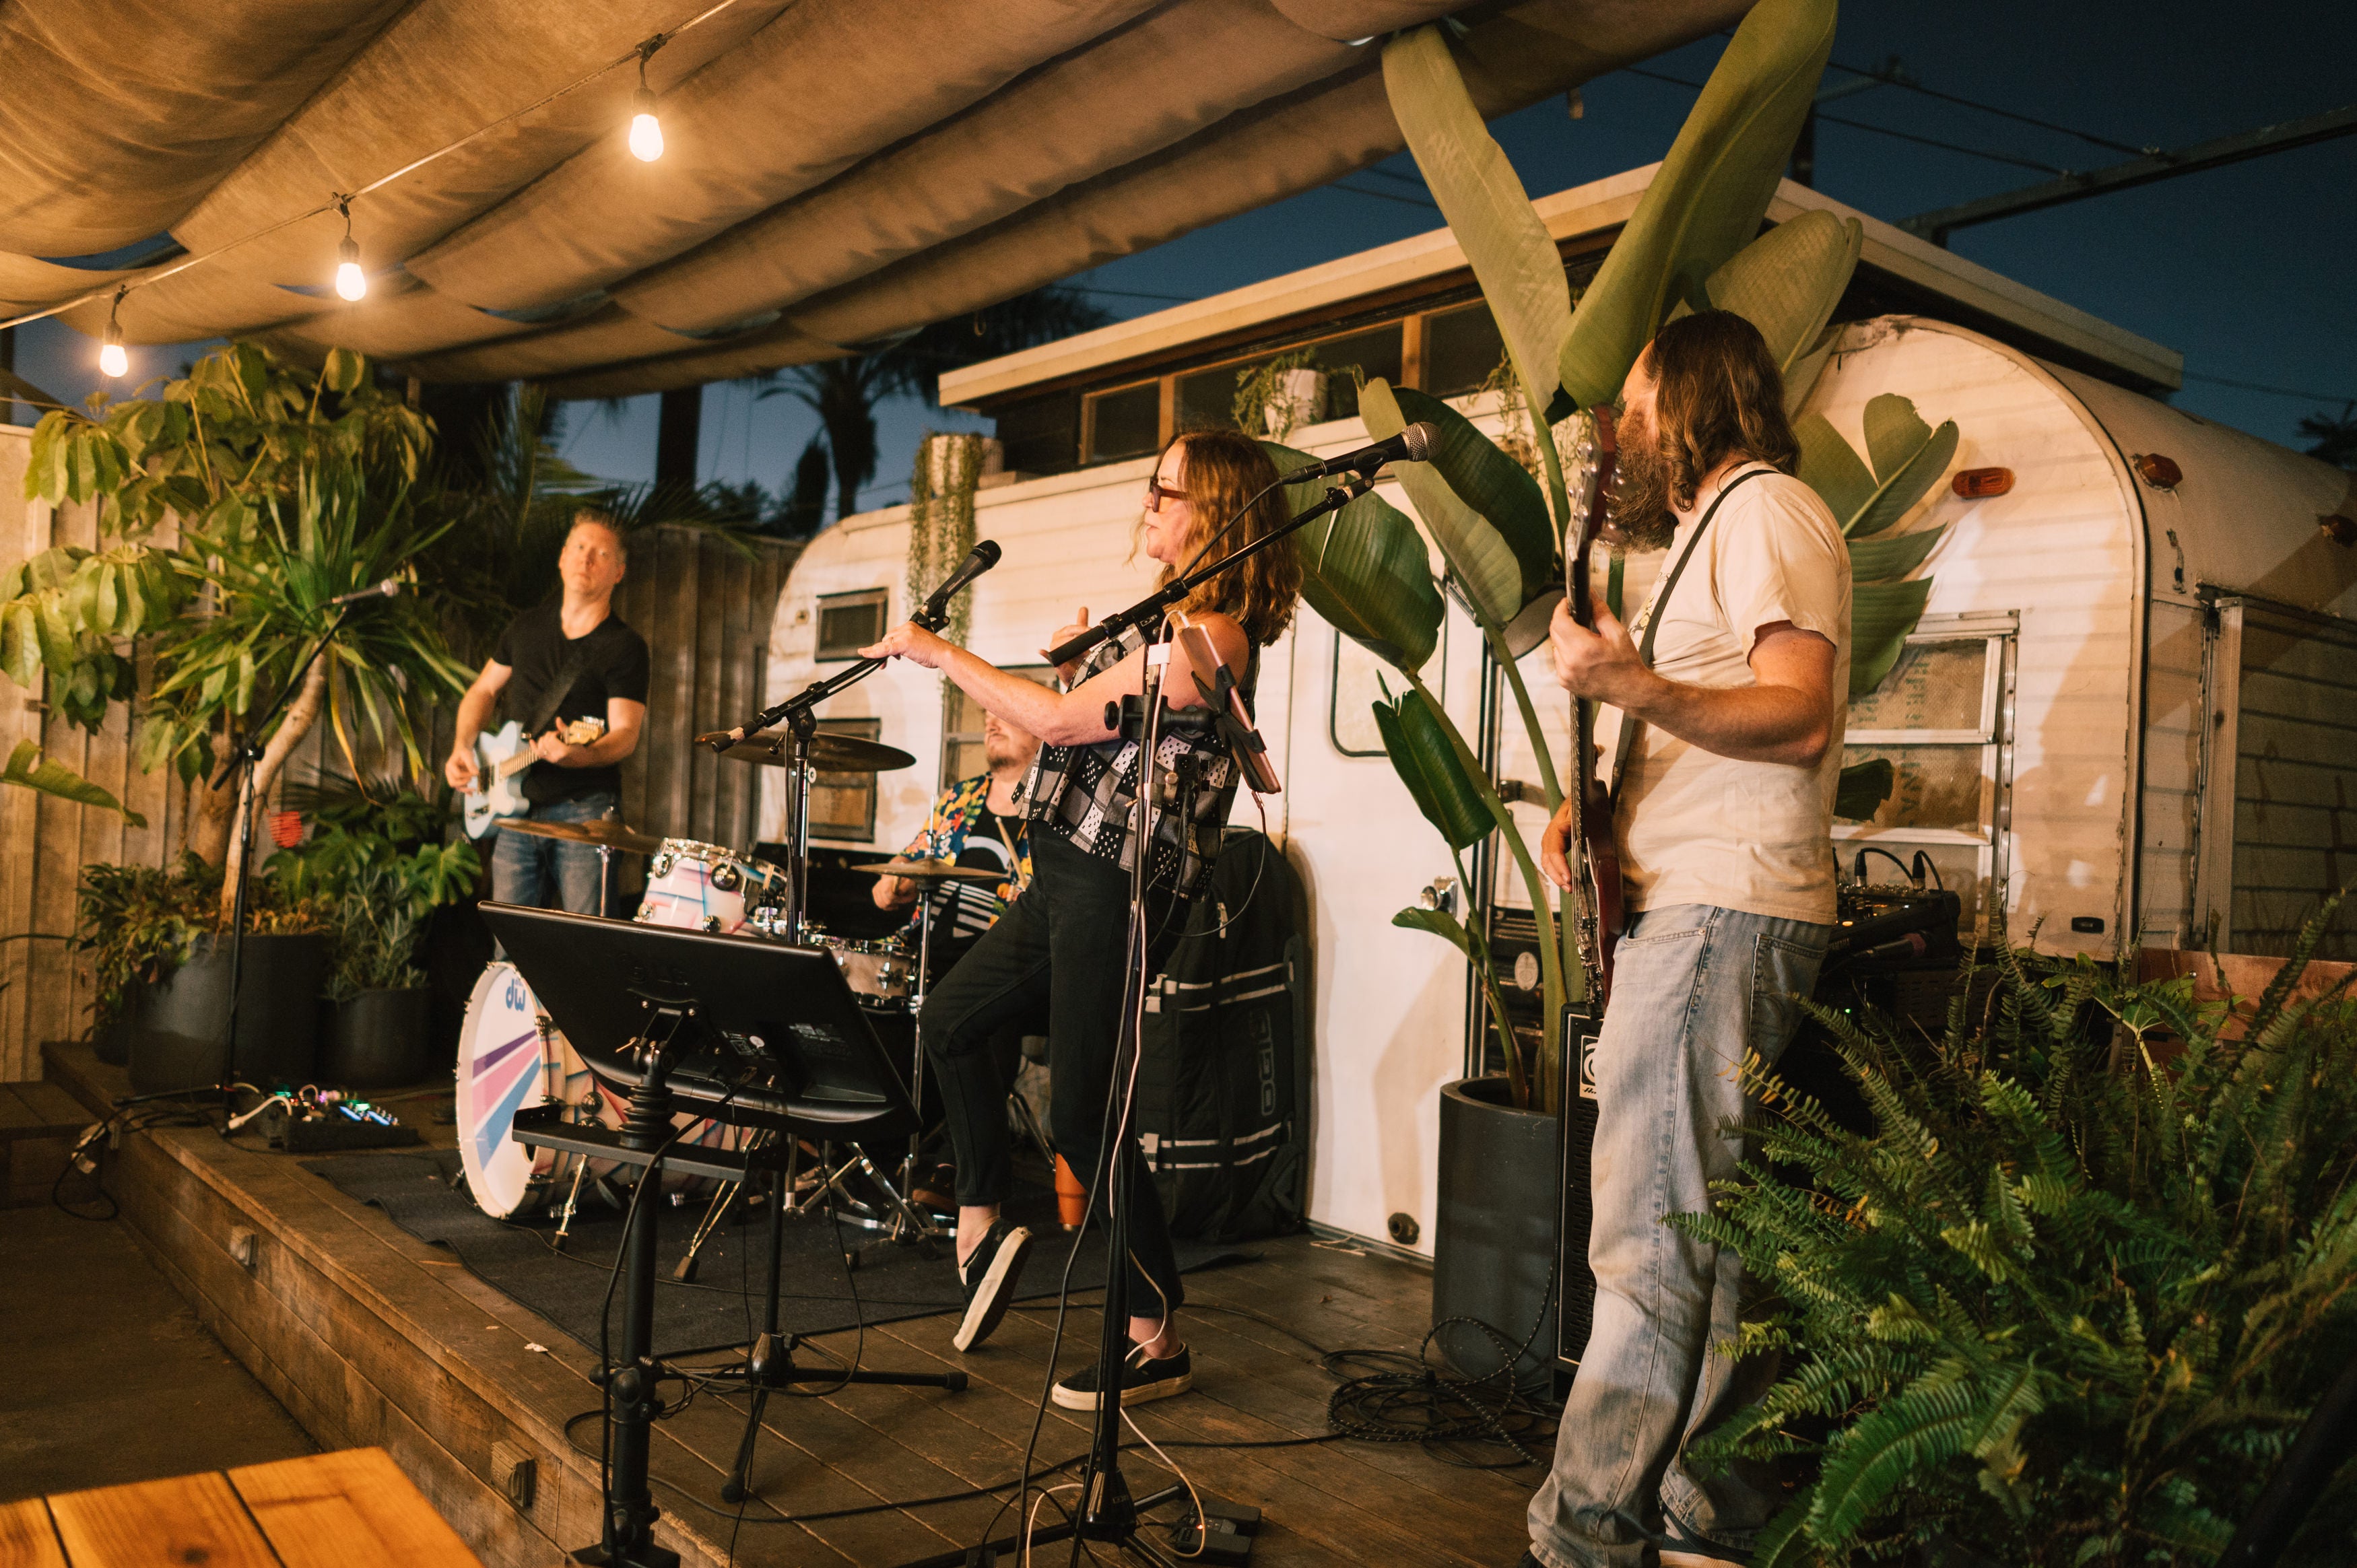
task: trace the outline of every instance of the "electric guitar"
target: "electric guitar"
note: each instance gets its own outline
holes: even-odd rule
[[[1612,944],[1624,922],[1621,873],[1613,830],[1613,804],[1608,784],[1598,774],[1595,736],[1595,703],[1585,698],[1575,700],[1575,765],[1566,797],[1573,805],[1570,840],[1577,946],[1592,1004],[1600,1010],[1609,995],[1612,967]],[[1577,541],[1566,553],[1566,593],[1573,618],[1582,627],[1593,629],[1590,560],[1595,538],[1604,521],[1617,455],[1613,409],[1601,403],[1590,412],[1595,426],[1598,454]]]
[[[475,744],[479,768],[477,785],[464,795],[464,828],[470,839],[479,839],[496,829],[502,819],[522,816],[531,807],[522,793],[520,775],[538,759],[519,722],[511,720],[497,732],[479,735]],[[606,734],[605,721],[592,717],[555,725],[553,730],[566,745],[587,746]]]

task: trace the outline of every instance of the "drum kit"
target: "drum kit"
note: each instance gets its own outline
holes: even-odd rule
[[[921,1105],[923,1065],[913,1026],[926,983],[934,898],[922,899],[917,940],[854,940],[829,933],[801,914],[807,880],[809,774],[819,770],[883,772],[914,766],[910,753],[856,736],[811,734],[801,777],[791,790],[789,865],[698,841],[646,835],[612,820],[569,822],[509,818],[499,830],[595,847],[608,865],[616,852],[648,855],[649,876],[633,920],[645,924],[795,943],[829,951],[881,1038],[906,1044],[911,1097]],[[616,1167],[591,1156],[520,1144],[510,1135],[518,1112],[546,1104],[563,1105],[567,1122],[619,1129],[626,1110],[626,1098],[591,1075],[513,966],[501,959],[488,966],[472,992],[462,1027],[457,1070],[457,1118],[464,1175],[476,1204],[492,1218],[511,1220],[546,1210],[559,1219],[555,1242],[561,1249],[586,1189],[617,1204],[605,1178]],[[914,1138],[898,1171],[888,1176],[856,1146],[841,1163],[821,1161],[808,1202],[827,1202],[837,1219],[900,1239],[928,1240],[943,1233],[939,1221],[908,1201],[919,1154]],[[851,869],[909,879],[929,889],[958,882],[997,882],[1004,873],[927,857],[896,858]],[[675,1206],[709,1195],[710,1206],[679,1275],[692,1279],[696,1251],[736,1195],[735,1185],[666,1175],[664,1191]],[[676,1118],[682,1144],[735,1151],[745,1130],[683,1114]],[[726,756],[759,764],[792,767],[791,737],[756,735],[728,748]],[[854,1171],[869,1178],[864,1188],[848,1185]]]

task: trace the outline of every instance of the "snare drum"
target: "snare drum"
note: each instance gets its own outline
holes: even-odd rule
[[[510,1135],[516,1112],[551,1101],[575,1107],[571,1120],[619,1130],[627,1111],[627,1100],[596,1079],[545,1015],[512,963],[490,964],[473,989],[462,1029],[457,1070],[457,1121],[462,1163],[470,1193],[482,1211],[500,1219],[529,1214],[567,1195],[581,1155],[519,1144]],[[739,1147],[744,1129],[681,1114],[674,1124],[689,1128],[679,1143],[724,1149]],[[662,1187],[666,1192],[693,1193],[710,1186],[707,1179],[666,1172]],[[616,1169],[619,1162],[589,1158],[587,1176],[598,1177]]]
[[[650,879],[635,918],[639,923],[731,934],[746,928],[750,909],[774,902],[783,892],[784,872],[766,862],[737,854],[722,847],[684,839],[666,839],[650,865]]]
[[[905,1002],[909,993],[915,968],[915,956],[897,939],[861,941],[820,934],[811,937],[812,943],[831,952],[854,993],[865,1004]]]

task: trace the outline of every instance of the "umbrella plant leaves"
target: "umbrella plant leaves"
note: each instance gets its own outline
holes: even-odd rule
[[[1887,537],[1850,541],[1849,553],[1854,583],[1875,583],[1903,577],[1919,567],[1947,530],[1945,524]]]
[[[1394,37],[1382,52],[1384,86],[1395,118],[1422,176],[1475,274],[1534,406],[1544,407],[1557,387],[1557,357],[1573,324],[1569,291],[1560,254],[1504,152],[1490,134],[1464,83],[1441,26],[1428,25]]]
[[[1835,10],[1834,0],[1762,0],[1747,14],[1709,77],[1667,156],[1577,308],[1557,360],[1561,385],[1570,406],[1585,407],[1614,399],[1627,372],[1675,300],[1700,303],[1706,279],[1756,237],[1818,87],[1832,46]]]
[[[1445,608],[1431,572],[1428,548],[1410,519],[1371,493],[1308,524],[1294,535],[1304,573],[1303,597],[1322,618],[1395,667],[1410,671],[1420,669],[1436,650]],[[1310,466],[1317,460],[1301,452],[1272,442],[1260,443],[1281,471]],[[1287,505],[1296,512],[1317,502],[1327,489],[1321,482],[1287,487]]]
[[[1874,691],[1897,660],[1907,638],[1921,618],[1932,585],[1928,578],[1900,582],[1854,585],[1852,601],[1852,642],[1849,694],[1854,697]]]
[[[1432,423],[1441,433],[1429,460],[1458,498],[1493,526],[1515,556],[1523,575],[1518,610],[1558,583],[1559,544],[1544,494],[1531,474],[1444,400],[1410,389],[1394,390],[1398,407],[1405,421]]]
[[[1877,490],[1875,478],[1847,442],[1822,414],[1807,414],[1794,424],[1794,433],[1800,450],[1797,477],[1818,494],[1846,533],[1848,525]]]
[[[1780,370],[1789,374],[1817,343],[1854,272],[1862,249],[1863,229],[1858,219],[1840,219],[1823,209],[1809,210],[1775,227],[1746,246],[1712,274],[1703,287],[1709,306],[1741,316],[1759,329]]]
[[[1442,552],[1458,588],[1480,619],[1501,627],[1522,610],[1524,584],[1523,567],[1501,533],[1462,499],[1432,463],[1401,461],[1388,467],[1415,507],[1415,513]],[[1386,381],[1372,379],[1361,392],[1361,412],[1370,436],[1381,441],[1396,435],[1409,423]]]

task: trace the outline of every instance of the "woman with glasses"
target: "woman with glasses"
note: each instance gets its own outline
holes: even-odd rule
[[[926,1000],[919,1033],[937,1072],[957,1162],[957,1261],[967,1305],[953,1343],[968,1351],[994,1330],[1013,1297],[1031,1233],[1001,1218],[1011,1172],[1004,1073],[986,1046],[1002,1026],[1043,1019],[1050,1047],[1050,1133],[1060,1153],[1097,1193],[1103,1186],[1103,1137],[1127,972],[1140,746],[1106,724],[1107,706],[1142,694],[1146,650],[1135,631],[1060,669],[1064,690],[1048,690],[909,623],[862,653],[908,658],[952,680],[982,707],[1042,739],[1017,802],[1032,826],[1033,881]],[[1217,669],[1196,667],[1180,640],[1171,647],[1162,682],[1147,884],[1146,975],[1157,973],[1184,929],[1187,902],[1205,887],[1239,777],[1195,682],[1217,688]],[[1237,431],[1182,434],[1163,453],[1146,488],[1135,544],[1163,567],[1160,582],[1280,529],[1287,518],[1273,465],[1257,443]],[[1122,1151],[1130,1233],[1130,1352],[1119,1402],[1136,1403],[1186,1391],[1192,1369],[1174,1316],[1183,1294],[1159,1198],[1133,1141]],[[1171,613],[1169,627],[1196,626],[1249,703],[1263,648],[1286,629],[1301,584],[1301,567],[1288,538],[1211,579]],[[1057,1383],[1053,1397],[1066,1409],[1094,1410],[1101,1401],[1094,1365]],[[1059,644],[1091,625],[1085,606],[1051,640]]]

